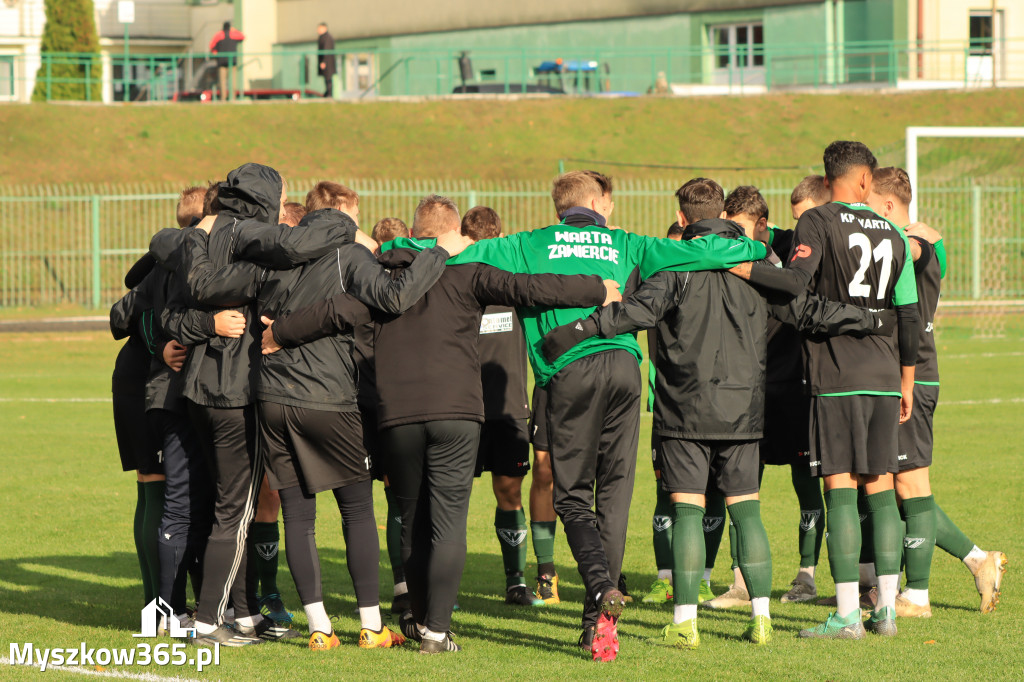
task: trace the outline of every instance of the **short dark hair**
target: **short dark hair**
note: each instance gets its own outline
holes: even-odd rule
[[[477,206],[468,210],[462,219],[461,228],[461,233],[469,237],[475,242],[498,237],[502,234],[502,222],[496,211],[489,207],[483,206]]]
[[[866,167],[873,173],[877,166],[877,159],[866,145],[860,142],[839,140],[831,143],[824,151],[823,158],[826,178],[831,182],[844,176],[856,167]]]
[[[666,237],[670,238],[675,237],[680,237],[684,234],[685,230],[677,221],[672,224],[669,228],[667,232]]]
[[[206,216],[218,214],[222,207],[218,201],[220,181],[209,181],[203,201],[203,215]]]
[[[769,218],[769,209],[766,201],[757,188],[753,186],[737,186],[727,197],[724,204],[724,209],[728,217],[743,214],[747,215],[756,221],[761,218]]]
[[[371,238],[379,244],[382,244],[400,237],[408,237],[410,233],[408,228],[402,219],[391,217],[386,217],[377,222],[374,226],[371,232]]]
[[[183,228],[191,225],[194,221],[203,217],[203,200],[206,192],[206,188],[199,186],[189,186],[181,191],[176,209],[176,219],[179,226]]]
[[[801,180],[793,190],[790,197],[791,205],[796,205],[807,200],[811,200],[817,206],[825,205],[831,201],[831,195],[830,191],[825,184],[825,178],[821,175],[808,175]]]
[[[413,236],[417,238],[430,238],[437,237],[451,229],[452,224],[460,225],[460,218],[457,205],[449,198],[434,194],[423,198],[419,203],[415,211],[412,230]]]
[[[294,227],[303,219],[307,212],[306,207],[297,202],[286,202],[284,206],[284,216],[283,223]]]
[[[676,192],[680,210],[689,223],[707,219],[718,218],[724,209],[724,192],[721,186],[713,180],[701,177],[697,177],[690,180],[680,187]]]
[[[896,167],[884,167],[876,170],[873,176],[872,191],[881,196],[893,196],[905,206],[909,206],[912,200],[912,188],[908,173],[904,169]]]

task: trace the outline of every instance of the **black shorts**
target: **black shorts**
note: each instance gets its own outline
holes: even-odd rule
[[[924,467],[930,467],[932,463],[933,439],[933,416],[937,403],[940,386],[915,384],[913,392],[913,407],[910,419],[899,426],[898,433],[899,452],[898,457],[899,471],[906,471]]]
[[[113,393],[112,397],[114,417],[115,433],[123,471],[135,471],[147,475],[164,473],[161,447],[150,427],[145,408],[145,397],[120,393]]]
[[[900,397],[856,394],[845,396],[813,396],[811,402],[811,471],[814,476],[825,476],[847,473],[863,475],[880,475],[897,472],[897,434],[900,406]]]
[[[309,495],[371,479],[370,460],[363,444],[363,428],[360,412],[338,412],[296,407],[261,401],[259,405],[261,442],[265,455],[269,484],[274,491],[299,485]]]
[[[479,477],[485,470],[495,475],[514,477],[522,477],[530,470],[529,451],[530,444],[528,419],[497,419],[485,421],[482,426],[478,454],[476,464],[475,476]]]
[[[652,432],[651,441],[651,452],[653,469],[660,478],[660,473],[663,468],[663,461],[662,446],[663,438],[659,435]]]
[[[386,459],[380,445],[380,439],[376,408],[360,406],[360,413],[363,437],[363,445],[370,460],[371,470],[371,475],[374,480],[383,481],[387,474]]]
[[[757,493],[759,489],[759,441],[725,441],[707,440],[701,441],[670,438],[661,438],[661,448],[663,467],[660,478],[663,491],[671,493],[705,494],[710,483],[714,483],[723,495],[730,497]]]
[[[765,425],[760,450],[762,462],[767,465],[794,465],[808,462],[810,398],[799,386],[782,391],[773,392],[767,396],[765,403]]]
[[[548,430],[547,414],[548,393],[546,389],[535,385],[532,396],[531,405],[532,412],[529,424],[529,438],[535,450],[550,452],[550,440]]]

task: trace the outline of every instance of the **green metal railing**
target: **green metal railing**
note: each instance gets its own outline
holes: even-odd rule
[[[993,70],[999,82],[1024,83],[1024,39],[1009,39],[995,44],[993,58],[991,41],[866,41],[796,45],[756,45],[752,48],[664,46],[645,48],[598,47],[545,49],[489,47],[469,50],[473,74],[467,84],[507,94],[522,93],[540,84],[569,94],[690,92],[694,86],[713,86],[735,93],[786,88],[833,88],[854,84],[892,87],[913,81],[937,83],[952,87],[992,84]],[[42,67],[36,73],[28,56],[15,56],[13,65],[16,99],[24,99],[28,84],[39,78],[49,99],[54,85],[71,81],[87,85],[103,78],[94,65],[107,61],[112,75],[103,83],[108,101],[170,100],[180,93],[216,90],[216,70],[209,54],[179,53],[89,55],[47,52],[40,56]],[[458,61],[463,49],[407,49],[341,48],[331,54],[341,60],[339,97],[449,95],[463,84]],[[291,90],[298,97],[316,96],[323,88],[323,79],[315,74],[320,54],[312,47],[282,47],[268,53],[239,52],[235,69],[244,85],[247,73],[274,89]],[[362,59],[367,71],[362,80],[350,80],[344,59]],[[238,91],[253,91],[245,85]]]
[[[174,223],[177,188],[169,185],[151,186],[13,187],[0,189],[0,307],[70,303],[100,308],[108,305],[124,294],[123,275],[133,261],[146,251],[151,234]],[[967,182],[924,184],[919,193],[921,219],[943,232],[949,256],[949,269],[943,292],[944,300],[1024,299],[1024,181],[1016,178],[975,184]],[[491,205],[502,218],[506,231],[514,232],[548,225],[555,221],[547,182],[472,183],[468,181],[401,181],[377,179],[345,181],[360,192],[360,211],[366,231],[379,219],[391,215],[409,222],[419,198],[434,192],[452,197],[463,211],[474,205]],[[616,180],[613,222],[642,235],[662,236],[674,219],[676,179]],[[789,193],[800,175],[742,180],[759,186],[769,204],[771,220],[790,227]],[[296,197],[315,183],[290,180],[289,186]]]

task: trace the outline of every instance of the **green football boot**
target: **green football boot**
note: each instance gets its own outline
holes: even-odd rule
[[[872,613],[867,622],[867,629],[881,636],[894,636],[897,634],[896,619],[896,614],[894,609],[890,607],[884,607],[881,609]]]
[[[758,645],[765,645],[771,640],[773,631],[770,617],[766,616],[754,616],[748,623],[743,634],[744,639]]]
[[[684,649],[695,649],[699,646],[700,640],[699,634],[697,628],[696,619],[692,619],[679,623],[672,623],[664,627],[661,636],[651,641],[660,646]]]
[[[799,634],[801,638],[853,639],[863,639],[865,635],[865,630],[861,620],[860,609],[854,611],[845,619],[838,616],[836,612],[830,613],[825,623],[809,629],[801,630]]]
[[[716,597],[712,590],[710,581],[702,579],[700,585],[698,596],[698,604],[715,599]]]
[[[656,579],[652,584],[648,593],[642,600],[643,603],[663,603],[672,601],[673,598],[671,582],[667,579]]]

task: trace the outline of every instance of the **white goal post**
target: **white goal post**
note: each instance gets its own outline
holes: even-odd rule
[[[1001,137],[1024,138],[1024,127],[942,127],[917,126],[906,128],[906,168],[912,188],[912,200],[909,209],[909,216],[912,222],[917,222],[918,172],[917,164],[918,156],[918,139],[927,137],[946,138],[966,138],[975,137],[994,138]]]

